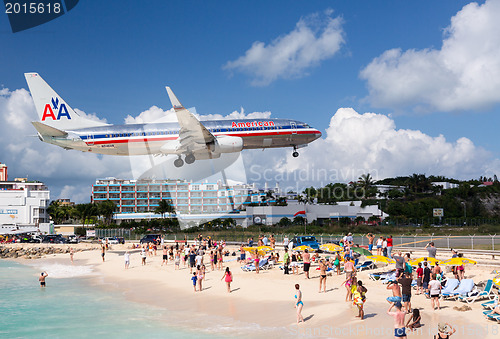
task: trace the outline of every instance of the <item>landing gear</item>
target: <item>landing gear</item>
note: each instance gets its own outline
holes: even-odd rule
[[[185,162],[181,159],[180,155],[179,158],[174,161],[174,166],[180,168],[178,167],[182,167],[184,163]]]
[[[292,154],[293,157],[298,157],[299,155],[298,151],[297,153],[297,148],[295,145],[293,149],[294,149],[294,150]]]
[[[185,158],[185,160],[186,164],[190,164],[194,163],[196,159],[194,155],[192,154],[188,154]]]

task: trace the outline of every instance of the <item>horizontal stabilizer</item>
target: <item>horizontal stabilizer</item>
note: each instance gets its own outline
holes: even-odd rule
[[[69,134],[68,133],[42,123],[38,122],[32,122],[32,123],[36,129],[42,136],[59,137],[65,137]]]

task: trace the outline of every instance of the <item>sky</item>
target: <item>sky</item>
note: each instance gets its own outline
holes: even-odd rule
[[[195,107],[200,117],[211,118],[222,116],[288,118],[306,122],[323,133],[323,137],[301,150],[299,158],[292,158],[290,149],[244,151],[242,155],[247,181],[300,187],[355,180],[363,173],[370,173],[377,179],[421,173],[465,179],[500,173],[500,145],[497,141],[500,105],[500,0],[472,2],[466,1],[253,1],[95,1],[81,1],[72,11],[48,23],[22,32],[12,33],[5,14],[0,12],[0,113],[5,118],[0,128],[0,162],[8,164],[10,177],[26,177],[46,182],[52,191],[51,198],[70,198],[78,202],[88,201],[94,179],[105,177],[131,178],[131,165],[135,160],[68,151],[40,142],[30,122],[37,118],[23,73],[37,72],[74,108],[85,114],[115,124],[154,120],[173,113],[164,86],[170,86],[185,107]]]

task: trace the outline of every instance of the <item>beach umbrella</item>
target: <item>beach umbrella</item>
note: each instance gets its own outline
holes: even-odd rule
[[[305,245],[300,245],[302,246],[298,246],[294,248],[293,247],[293,251],[305,251],[307,249],[309,251],[314,251],[314,249],[309,246]]]
[[[437,264],[435,263],[441,264],[443,263],[439,260],[435,258],[429,257],[419,257],[421,258],[414,259],[410,261],[410,265],[414,266],[418,265],[418,263],[426,261],[430,264],[433,265]]]
[[[340,246],[332,243],[328,243],[320,246],[320,249],[326,252],[336,252],[343,251],[343,248]]]
[[[473,264],[473,265],[477,264],[477,262],[473,260],[465,258],[455,257],[457,258],[452,258],[448,260],[443,261],[442,263],[443,265],[447,265],[458,266],[466,264]]]
[[[493,279],[493,283],[494,283],[498,286],[500,286],[500,275],[498,276],[497,276]]]
[[[372,256],[372,253],[366,249],[365,248],[357,247],[351,247],[351,251],[361,254],[359,255]]]
[[[371,256],[366,256],[367,259],[376,262],[392,264],[396,262],[392,259],[388,258],[384,256],[376,255],[369,255]]]
[[[272,247],[268,246],[260,246],[256,248],[260,251],[272,251],[273,249]]]
[[[260,250],[256,247],[243,247],[243,250],[252,254],[258,253],[260,256],[264,256],[266,255],[266,251]]]

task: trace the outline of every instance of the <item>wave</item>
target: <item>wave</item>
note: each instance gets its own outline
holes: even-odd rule
[[[60,279],[76,277],[94,275],[93,266],[68,265],[55,263],[38,263],[31,266],[33,266],[41,271],[46,271],[51,279]]]

